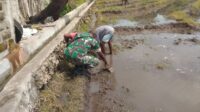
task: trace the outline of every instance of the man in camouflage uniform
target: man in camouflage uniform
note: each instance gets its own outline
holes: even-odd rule
[[[68,44],[67,48],[64,51],[64,53],[67,59],[67,61],[69,61],[78,66],[81,65],[87,65],[91,67],[94,67],[98,65],[100,61],[99,60],[98,58],[91,54],[95,53],[99,55],[98,56],[104,61],[106,67],[108,67],[108,64],[102,52],[101,51],[99,44],[92,36],[90,33],[88,33],[84,32],[86,33],[76,34],[72,42]]]

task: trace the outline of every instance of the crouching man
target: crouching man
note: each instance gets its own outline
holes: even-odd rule
[[[63,36],[66,38],[70,38],[74,40],[69,43],[68,44],[64,51],[64,53],[66,57],[67,61],[68,61],[75,65],[75,68],[76,70],[79,69],[83,67],[87,69],[90,68],[94,67],[98,65],[100,61],[99,59],[100,59],[104,62],[105,66],[105,68],[109,69],[110,68],[104,55],[101,51],[101,49],[99,43],[93,37],[90,33],[84,32],[86,33],[76,34],[72,34]],[[92,54],[97,54],[97,56],[95,55]]]

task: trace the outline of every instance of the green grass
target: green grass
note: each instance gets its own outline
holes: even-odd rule
[[[119,6],[114,6],[110,7],[107,7],[99,9],[98,12],[102,12],[111,11],[109,12],[116,11],[121,11],[125,9],[125,7]]]
[[[186,12],[182,11],[174,11],[176,12],[172,12],[170,15],[171,18],[172,16],[172,18],[185,23],[192,25],[198,25],[198,23],[194,21],[192,17],[189,16]]]
[[[82,22],[77,30],[81,32],[88,32],[90,30],[89,27],[89,23],[84,23]]]
[[[39,98],[40,100],[38,104],[39,107],[38,107],[37,111],[40,112],[79,112],[82,110],[84,110],[84,108],[85,92],[84,94],[86,81],[85,77],[77,77],[73,79],[67,79],[65,75],[67,75],[64,73],[57,73],[53,75],[52,79],[48,84],[46,88],[40,92]]]
[[[63,10],[62,12],[61,10],[60,17],[62,17],[63,16],[77,7],[84,3],[86,0],[72,0],[74,1],[69,1],[65,6]]]
[[[200,10],[200,0],[198,0],[192,4],[192,7],[198,10]]]
[[[190,13],[195,16],[200,16],[200,11],[199,13],[200,7],[200,0],[197,0],[193,3],[192,4],[190,9]]]
[[[63,10],[60,14],[60,17],[64,16],[66,14],[75,8],[71,8],[73,7],[68,4],[66,5],[65,6]]]

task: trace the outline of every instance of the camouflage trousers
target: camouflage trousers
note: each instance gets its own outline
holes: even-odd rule
[[[100,61],[100,60],[94,56],[90,55],[85,55],[85,56],[74,58],[76,59],[69,59],[70,62],[76,65],[89,65],[90,67],[94,67],[98,65]]]

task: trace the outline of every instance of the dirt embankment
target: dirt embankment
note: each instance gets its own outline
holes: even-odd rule
[[[36,83],[37,86],[40,91],[39,96],[39,98],[36,104],[35,112],[78,112],[83,111],[85,107],[84,105],[86,100],[85,93],[87,87],[86,84],[86,80],[88,79],[82,76],[78,76],[72,79],[72,75],[70,71],[72,70],[73,66],[69,65],[66,61],[64,57],[64,53],[65,44],[62,42],[52,53],[44,63],[42,67],[37,71],[35,79]]]
[[[130,27],[116,27],[115,29],[117,34],[124,35],[136,34],[144,32],[164,32],[177,33],[186,34],[190,34],[196,31],[199,31],[200,29],[196,27],[189,25],[185,23],[169,23],[171,24],[159,25],[147,25],[140,27],[140,26],[132,28]]]

